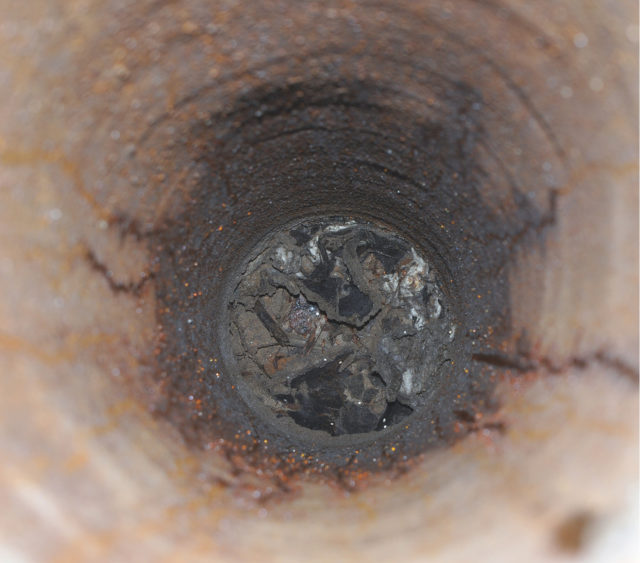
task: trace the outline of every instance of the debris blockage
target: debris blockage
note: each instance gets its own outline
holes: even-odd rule
[[[230,340],[240,382],[252,398],[249,402],[258,401],[276,418],[289,418],[299,427],[326,432],[332,436],[380,431],[402,422],[429,400],[430,382],[444,358],[455,331],[444,295],[438,284],[436,273],[424,256],[406,240],[374,224],[338,218],[310,220],[271,234],[253,253],[240,275],[229,302]]]

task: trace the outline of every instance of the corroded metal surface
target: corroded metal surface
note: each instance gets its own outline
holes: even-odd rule
[[[636,516],[625,504],[637,483],[637,7],[631,2],[398,1],[394,2],[108,2],[1,2],[0,8],[0,391],[2,467],[0,471],[0,556],[66,560],[178,559],[265,560],[387,559],[425,560],[514,559],[549,560],[569,553],[611,560],[609,537],[630,535]],[[236,385],[237,369],[221,347],[239,262],[282,226],[319,216],[352,217],[388,228],[415,247],[438,275],[442,302],[457,327],[437,380],[438,391],[423,417],[408,416],[368,444],[312,442],[256,416]],[[315,312],[335,321],[340,312],[295,296],[282,329],[289,339],[317,330]],[[274,309],[268,302],[255,314],[279,336]],[[370,314],[361,309],[349,316],[357,326]]]

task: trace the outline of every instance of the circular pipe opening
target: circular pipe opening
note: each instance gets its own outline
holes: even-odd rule
[[[449,344],[454,339],[455,327],[435,270],[420,250],[397,234],[373,223],[344,217],[315,217],[271,232],[250,254],[235,273],[228,309],[228,346],[240,390],[249,405],[272,421],[304,435],[308,430],[322,432],[317,437],[376,433],[402,423],[416,411],[420,411],[430,399],[437,371],[448,355]]]

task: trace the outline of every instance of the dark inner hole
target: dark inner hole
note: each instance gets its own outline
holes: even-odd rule
[[[288,417],[299,426],[322,431],[334,436],[379,431],[400,423],[413,413],[428,384],[436,354],[451,340],[451,329],[443,297],[431,265],[405,240],[374,225],[341,218],[327,218],[309,221],[271,235],[242,272],[230,305],[231,343],[243,382],[276,418]]]

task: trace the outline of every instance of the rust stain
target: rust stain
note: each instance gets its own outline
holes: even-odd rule
[[[94,196],[85,188],[81,173],[78,165],[68,158],[61,150],[45,151],[33,149],[9,149],[0,152],[0,162],[8,166],[31,166],[41,164],[50,164],[57,165],[72,181],[77,191],[93,210],[98,218],[105,220],[113,220],[113,214],[98,202]]]
[[[63,465],[64,470],[69,473],[73,473],[85,467],[89,460],[88,452],[84,449],[78,450],[73,454],[67,458]]]
[[[6,352],[16,354],[22,354],[36,358],[40,361],[49,364],[57,364],[76,360],[83,352],[87,352],[93,348],[107,344],[113,344],[121,341],[121,337],[114,334],[102,333],[84,334],[74,333],[67,336],[61,346],[45,348],[42,344],[33,342],[23,338],[0,331],[0,348]]]

